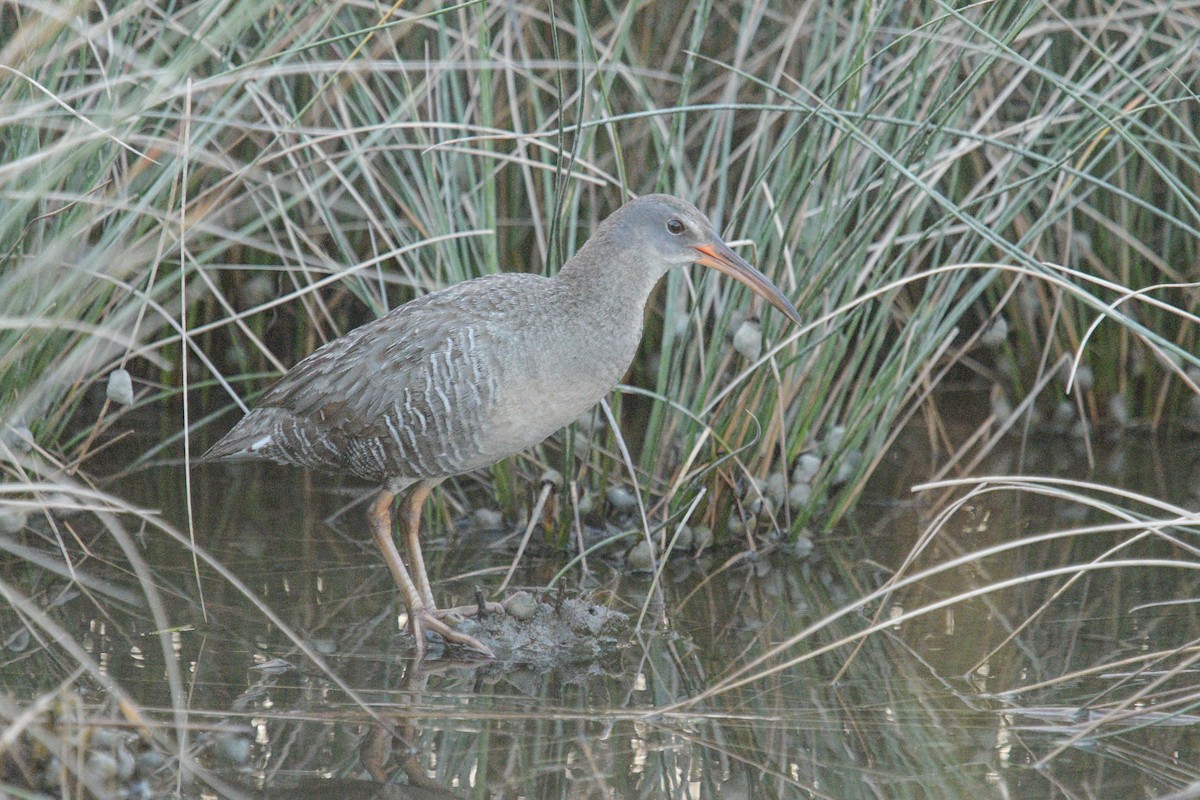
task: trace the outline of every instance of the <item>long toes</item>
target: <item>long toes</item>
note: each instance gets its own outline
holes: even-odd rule
[[[446,642],[459,645],[476,651],[491,658],[495,658],[493,651],[487,646],[475,638],[451,627],[442,620],[439,616],[446,614],[449,610],[440,612],[435,610],[430,612],[419,612],[421,623],[425,629],[438,633]]]
[[[480,608],[478,604],[473,604],[445,609],[435,609],[430,612],[440,619],[444,619],[449,616],[473,617],[479,615]],[[500,603],[492,601],[488,601],[484,603],[485,613],[505,614],[505,607]]]

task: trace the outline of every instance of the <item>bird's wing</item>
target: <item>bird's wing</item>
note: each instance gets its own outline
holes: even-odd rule
[[[472,374],[479,352],[469,347],[468,327],[455,311],[455,294],[448,291],[420,297],[318,349],[292,368],[261,400],[258,406],[282,408],[315,424],[319,428],[357,437],[374,437],[388,435],[386,416],[392,414],[397,404],[406,405],[413,416],[446,412],[438,395],[445,394],[450,385]],[[461,392],[460,411],[467,411],[484,398],[472,392]]]
[[[536,297],[545,279],[536,276],[511,274],[477,279],[413,300],[325,345],[294,366],[205,457],[265,459],[308,466],[347,469],[370,479],[403,475],[450,475],[476,467],[485,451],[491,410],[504,366],[512,361],[512,338],[500,333],[520,324],[517,311]]]

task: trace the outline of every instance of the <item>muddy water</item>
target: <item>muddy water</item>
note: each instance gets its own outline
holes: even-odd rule
[[[1200,631],[1193,605],[1164,605],[1197,597],[1197,572],[1184,568],[1196,535],[1180,525],[1058,537],[962,563],[851,609],[894,574],[948,501],[935,493],[910,494],[915,461],[900,448],[853,520],[802,555],[786,547],[716,549],[671,560],[660,577],[628,573],[616,548],[559,578],[565,595],[628,614],[630,627],[597,647],[550,659],[483,661],[433,647],[431,660],[415,665],[392,581],[361,523],[362,503],[325,480],[285,469],[217,466],[193,470],[191,527],[197,543],[219,560],[304,644],[302,648],[231,583],[151,527],[141,529],[142,545],[175,629],[170,634],[183,677],[189,752],[206,778],[179,786],[185,796],[479,798],[1004,798],[1160,796],[1200,782],[1200,697],[1186,655],[1172,654]],[[172,722],[161,654],[146,609],[90,592],[61,593],[70,581],[25,566],[21,580],[154,720]],[[1035,534],[1130,518],[1073,500],[1000,490],[979,495],[944,520],[905,575]],[[429,514],[426,557],[441,603],[467,603],[498,585],[517,547],[512,526],[480,531],[463,508]],[[1134,442],[1106,448],[1091,477],[1190,506],[1196,476],[1188,448]],[[182,532],[189,528],[181,468],[160,463],[107,487],[138,505],[157,509]],[[2,672],[6,690],[25,705],[57,686],[71,670],[29,640],[10,648]],[[100,575],[107,586],[138,590],[105,538],[80,513],[60,521],[79,535],[65,539],[80,568]],[[980,472],[1083,476],[1089,469],[1071,444],[1056,440],[1039,449],[1002,453]],[[527,553],[511,583],[553,606],[562,597],[546,588],[568,559],[558,551]],[[1028,580],[1023,577],[1116,558],[1160,562]],[[168,758],[151,784],[173,792],[179,764]],[[3,633],[8,638],[20,623],[6,608]],[[31,541],[45,526],[33,518],[24,534]],[[1143,519],[1154,515],[1149,507],[1126,501]]]

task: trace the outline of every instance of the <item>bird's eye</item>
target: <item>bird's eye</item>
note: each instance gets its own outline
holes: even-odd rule
[[[684,223],[676,218],[672,218],[667,223],[666,227],[669,233],[673,235],[679,235],[683,233],[685,229]]]

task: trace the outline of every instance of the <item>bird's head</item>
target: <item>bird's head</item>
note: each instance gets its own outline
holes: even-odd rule
[[[665,269],[695,263],[717,270],[741,282],[773,305],[795,323],[801,324],[802,320],[791,302],[765,275],[726,245],[707,218],[691,204],[672,196],[655,194],[642,197],[626,204],[609,218],[613,228],[612,233],[617,239],[625,239],[624,246],[638,248],[647,261],[662,265]]]

